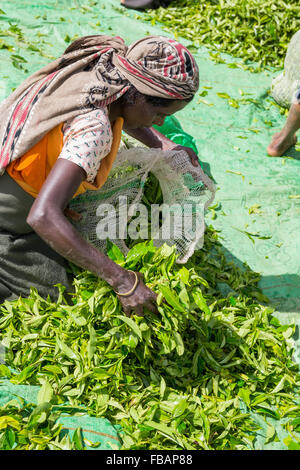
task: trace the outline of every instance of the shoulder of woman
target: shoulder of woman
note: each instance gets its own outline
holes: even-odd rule
[[[108,111],[107,107],[105,108],[101,108],[93,109],[83,114],[80,114],[64,123],[63,130],[64,135],[67,135],[70,131],[74,132],[78,132],[90,129],[106,129],[108,132],[111,131],[111,124],[109,118]]]

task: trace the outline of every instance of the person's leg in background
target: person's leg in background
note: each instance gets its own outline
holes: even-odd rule
[[[300,88],[296,94],[292,104],[290,108],[286,122],[284,126],[280,132],[273,135],[271,142],[268,147],[267,151],[270,156],[280,156],[284,154],[284,152],[297,143],[296,133],[300,126]]]

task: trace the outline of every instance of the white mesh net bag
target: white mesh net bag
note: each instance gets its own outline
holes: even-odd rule
[[[289,108],[292,102],[296,92],[300,86],[300,30],[294,34],[289,45],[285,59],[284,66],[284,71],[272,81],[271,88],[271,95],[279,105]]]
[[[205,211],[212,202],[215,194],[215,185],[200,167],[193,166],[187,153],[183,151],[164,151],[142,147],[132,147],[129,139],[121,146],[109,176],[103,187],[97,191],[88,191],[72,200],[69,207],[81,215],[80,221],[72,222],[76,228],[85,239],[105,254],[107,247],[107,238],[119,247],[125,256],[129,249],[126,243],[128,236],[132,239],[153,239],[154,246],[161,246],[164,242],[171,246],[175,244],[178,254],[177,263],[185,263],[195,250],[202,248],[205,229],[204,216]],[[151,172],[159,182],[163,198],[163,204],[153,204],[148,207],[141,203],[145,184]]]

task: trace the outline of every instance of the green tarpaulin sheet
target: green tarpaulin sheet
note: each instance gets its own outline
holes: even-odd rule
[[[89,416],[83,408],[82,412],[78,411],[74,417],[62,412],[58,420],[62,426],[61,435],[68,435],[72,439],[75,429],[80,428],[85,448],[89,450],[111,450],[120,448],[121,444],[121,440],[118,433],[120,427],[116,428],[106,418],[97,418]],[[21,385],[12,384],[9,380],[1,380],[0,385],[0,407],[19,396],[28,404],[32,403],[37,405],[38,399],[39,386]],[[59,405],[56,409],[59,410]]]
[[[247,263],[254,271],[261,273],[262,277],[260,284],[282,323],[296,322],[298,327],[295,339],[297,348],[295,358],[299,364],[299,345],[300,291],[300,153],[293,149],[280,159],[267,157],[266,149],[272,134],[282,128],[285,118],[269,96],[271,80],[277,74],[270,71],[252,74],[236,65],[240,60],[222,54],[225,63],[216,63],[211,59],[209,51],[203,47],[193,51],[200,69],[200,86],[199,93],[190,105],[176,115],[183,129],[194,138],[203,168],[212,175],[218,186],[215,210],[207,213],[207,221],[220,231],[222,243],[227,256],[239,264]],[[162,25],[152,25],[136,18],[137,13],[120,7],[119,0],[104,0],[80,2],[64,0],[46,0],[42,2],[16,0],[12,3],[0,0],[0,58],[1,62],[0,83],[0,100],[4,99],[22,80],[52,59],[60,55],[72,39],[85,35],[96,34],[120,35],[129,43],[148,34],[171,34],[163,32]],[[263,446],[264,439],[257,437],[257,448],[277,448],[278,442]],[[182,40],[185,45],[189,45],[190,41]]]

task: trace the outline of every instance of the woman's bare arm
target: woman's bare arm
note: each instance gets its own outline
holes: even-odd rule
[[[31,209],[27,218],[27,223],[57,252],[62,256],[77,265],[93,273],[106,281],[118,292],[128,292],[134,284],[135,275],[120,266],[83,239],[64,215],[64,210],[82,182],[86,177],[85,171],[74,163],[64,159],[59,159],[53,167]],[[153,312],[157,313],[157,307],[154,305],[157,295],[142,282],[142,276],[138,274],[140,281],[137,287],[129,297],[119,297],[124,311],[128,316],[132,311],[139,315],[143,315],[144,306]]]
[[[52,248],[62,256],[77,265],[92,272],[106,281],[113,287],[125,291],[130,289],[134,281],[134,276],[126,270],[119,266],[98,250],[83,239],[73,226],[64,215],[64,210],[82,182],[86,177],[85,171],[77,165],[64,159],[59,159],[56,163],[49,175],[33,205],[27,218],[27,222]]]

